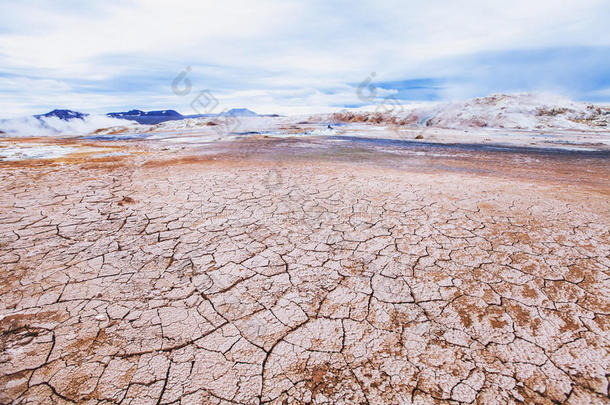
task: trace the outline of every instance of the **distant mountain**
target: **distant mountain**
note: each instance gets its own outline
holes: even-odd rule
[[[150,111],[146,114],[149,116],[158,116],[171,117],[184,118],[181,114],[174,110],[160,110],[158,111]]]
[[[145,124],[152,125],[167,121],[177,120],[181,120],[185,118],[184,116],[174,110],[162,110],[145,112],[141,110],[131,110],[126,112],[116,112],[108,113],[107,116],[114,118],[130,120],[135,121],[141,124]]]
[[[410,106],[400,106],[392,111],[386,111],[388,106],[382,105],[379,111],[348,111],[335,113],[330,116],[332,122],[366,122],[374,124],[389,124],[402,126],[448,128],[455,129],[486,128],[526,130],[571,129],[607,131],[610,126],[610,107],[577,102],[557,96],[545,94],[496,94],[464,101]]]
[[[125,112],[115,112],[107,113],[106,115],[110,117],[117,118],[121,118],[125,116],[145,116],[148,114],[147,113],[141,110],[134,110],[136,109]]]
[[[190,118],[204,118],[228,116],[251,117],[256,117],[260,115],[246,108],[235,108],[230,110],[216,114],[209,114],[183,115],[174,110],[165,110],[145,111],[134,109],[124,112],[111,112],[106,114],[107,117],[134,121],[140,124],[153,125],[168,121],[173,121],[182,120]],[[65,109],[56,109],[45,114],[33,115],[37,119],[54,117],[66,121],[74,119],[84,120],[89,114],[79,112]]]
[[[45,114],[34,115],[34,117],[39,119],[44,117],[45,118],[50,118],[54,117],[58,118],[62,120],[68,121],[72,119],[79,119],[83,120],[88,114],[65,109],[56,109],[52,111]]]
[[[229,116],[227,115],[236,116],[249,116],[253,117],[258,116],[258,114],[246,108],[233,108],[233,109],[223,112],[218,115],[223,116]]]
[[[431,109],[419,116],[426,118],[424,124],[428,126],[450,128],[479,128],[483,127],[496,128],[525,129],[531,130],[552,128],[591,129],[602,129],[607,127],[610,120],[609,110],[601,106],[585,103],[572,101],[562,97],[545,94],[497,94],[466,101],[441,105]]]

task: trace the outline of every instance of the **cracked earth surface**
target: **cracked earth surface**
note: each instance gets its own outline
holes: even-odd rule
[[[0,261],[3,265],[0,280],[0,403],[278,403],[608,403],[610,220],[607,189],[592,190],[578,184],[538,182],[460,173],[416,172],[355,164],[243,162],[197,160],[182,162],[130,162],[119,164],[12,167],[1,170]]]

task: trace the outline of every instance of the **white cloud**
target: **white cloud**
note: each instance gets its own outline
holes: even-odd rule
[[[61,0],[49,3],[28,0],[23,2],[5,2],[0,8],[4,27],[0,32],[0,72],[39,78],[37,86],[25,85],[15,90],[13,78],[0,78],[0,89],[13,91],[13,96],[0,98],[2,115],[9,111],[30,112],[32,106],[55,106],[53,98],[81,109],[131,105],[142,102],[141,106],[186,104],[169,91],[169,84],[159,83],[165,90],[139,91],[123,83],[113,84],[115,78],[127,75],[144,75],[153,69],[170,81],[186,65],[208,67],[192,73],[214,72],[210,80],[195,82],[196,86],[216,90],[219,97],[238,106],[256,100],[251,97],[237,98],[239,88],[231,86],[231,82],[249,82],[259,93],[267,107],[279,109],[289,103],[319,102],[328,105],[350,99],[343,91],[347,82],[358,82],[371,72],[378,72],[380,81],[454,73],[449,65],[435,65],[434,61],[479,52],[566,46],[610,46],[610,34],[607,22],[610,14],[607,0],[515,0],[509,3],[484,0],[388,1],[263,1],[227,0],[223,1],[177,0],[170,2],[157,0],[80,2]],[[297,94],[296,88],[320,90],[320,94],[308,92],[298,100],[290,100],[290,95],[279,90],[290,90]],[[100,83],[108,89],[88,89],[82,82]],[[327,88],[339,89],[333,98],[325,93]]]

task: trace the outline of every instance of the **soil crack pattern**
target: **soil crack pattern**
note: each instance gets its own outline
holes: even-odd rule
[[[0,403],[277,404],[402,404],[609,403],[610,244],[608,190],[595,192],[570,185],[459,174],[367,167],[346,163],[339,165],[289,162],[278,167],[262,163],[194,162],[180,165],[144,164],[137,170],[80,164],[3,169],[0,221],[0,345]]]

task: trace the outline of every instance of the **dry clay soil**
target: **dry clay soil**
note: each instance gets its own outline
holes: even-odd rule
[[[0,222],[0,403],[289,403],[431,403],[608,403],[610,274],[610,163],[604,160],[591,172],[589,164],[541,162],[535,172],[547,174],[543,180],[519,164],[509,162],[494,174],[474,170],[402,169],[367,163],[300,160],[277,162],[233,157],[164,159],[156,155],[89,161],[5,164],[1,169]]]

